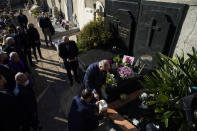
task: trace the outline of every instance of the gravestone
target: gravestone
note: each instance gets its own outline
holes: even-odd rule
[[[176,45],[185,16],[187,8],[187,6],[183,4],[168,3],[156,2],[142,2],[141,4],[141,8],[139,16],[139,18],[135,40],[133,51],[135,57],[139,57],[144,55],[148,55],[153,58],[153,62],[155,59],[155,54],[159,52],[160,52],[168,56],[172,56]]]
[[[125,50],[125,54],[131,55],[135,57],[139,57],[143,55],[150,55],[151,57],[155,55],[155,53],[160,52],[164,53],[165,55],[172,56],[175,47],[178,39],[179,35],[188,7],[187,5],[183,4],[170,3],[158,2],[147,1],[135,0],[106,0],[106,19],[110,26],[115,38],[115,44],[119,46]]]
[[[136,28],[140,4],[142,2],[139,0],[106,0],[105,6],[106,5],[105,9],[106,17],[107,22],[109,23],[115,39],[114,42],[114,43],[120,47],[125,50],[125,54],[133,54],[132,52],[132,48],[133,48],[135,32]]]

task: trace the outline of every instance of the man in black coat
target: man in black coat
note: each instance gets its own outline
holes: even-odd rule
[[[78,76],[77,74],[78,62],[77,58],[78,54],[78,48],[75,42],[74,41],[70,41],[68,37],[67,36],[63,36],[62,39],[63,42],[61,43],[60,44],[58,48],[59,48],[59,56],[63,59],[65,67],[67,71],[68,77],[70,81],[70,85],[72,86],[73,84],[73,80],[71,72],[71,70],[73,70],[75,78],[76,81],[79,82]]]
[[[22,55],[21,56],[19,52],[20,59],[21,58],[25,64],[26,68],[29,69],[28,66],[27,62],[27,58],[28,58],[31,66],[34,67],[35,65],[32,60],[31,52],[31,48],[32,44],[30,40],[29,42],[29,38],[28,35],[24,29],[18,26],[17,29],[17,36],[19,40],[18,44],[19,43],[20,43],[23,51]]]
[[[31,127],[36,131],[38,130],[38,121],[37,108],[37,104],[35,96],[35,94],[32,88],[32,84],[30,80],[29,81],[28,77],[23,73],[20,72],[15,75],[16,85],[16,86],[13,92],[14,94],[17,98],[19,104],[21,116],[20,116],[22,123],[23,127],[23,131],[29,131],[29,130]]]
[[[7,82],[3,75],[0,74],[0,106],[1,104],[0,111],[0,131],[19,131],[20,122],[20,118],[19,109],[18,110],[19,104],[18,106],[16,98],[5,89],[5,86]]]
[[[89,66],[86,71],[83,82],[85,88],[92,89],[94,93],[94,97],[98,100],[99,99],[99,95],[101,95],[101,89],[103,88],[106,81],[107,72],[110,68],[110,65],[108,61],[106,60],[101,60],[101,61],[93,63],[94,64],[89,65]]]
[[[26,16],[26,15],[23,14],[22,10],[19,10],[19,15],[17,17],[18,22],[23,29],[27,29],[27,26],[28,20]]]
[[[92,131],[97,128],[99,124],[98,120],[102,118],[102,116],[99,116],[98,113],[95,112],[99,110],[97,109],[98,103],[93,103],[95,104],[90,103],[93,97],[92,90],[86,89],[85,88],[82,92],[81,97],[77,96],[74,97],[70,110],[68,118],[68,127],[70,131]]]
[[[52,37],[51,39],[52,35],[56,32],[55,31],[50,19],[47,17],[46,13],[42,12],[42,15],[39,20],[39,25],[42,29],[43,34],[44,34],[46,44],[48,47],[48,38],[46,37],[49,37],[49,41],[50,41],[52,47]]]
[[[28,28],[27,32],[31,43],[32,43],[32,47],[35,59],[37,60],[35,61],[38,61],[36,53],[36,48],[38,52],[41,59],[43,59],[40,48],[41,43],[40,42],[40,36],[38,31],[31,22],[28,26]]]

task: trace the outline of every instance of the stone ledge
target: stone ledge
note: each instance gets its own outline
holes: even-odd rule
[[[109,117],[113,122],[114,124],[118,126],[124,131],[138,131],[138,129],[127,120],[125,120],[122,116],[118,114],[119,113],[114,110],[115,109],[108,108],[107,111]]]
[[[115,109],[117,109],[125,105],[131,101],[137,98],[135,97],[144,91],[143,90],[139,90],[133,93],[129,94],[127,99],[123,101],[121,100],[117,100],[111,103],[109,103],[109,108],[107,109],[107,113],[109,117],[113,122],[113,123],[119,127],[124,131],[139,131],[136,127],[127,120],[125,119],[119,114],[118,113]]]
[[[137,98],[135,97],[144,91],[142,90],[137,90],[139,91],[135,91],[134,93],[129,94],[127,99],[123,101],[124,100],[117,100],[113,102],[109,103],[109,107],[113,109],[117,109],[125,105],[131,101]]]

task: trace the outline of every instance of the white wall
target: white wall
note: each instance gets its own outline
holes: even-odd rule
[[[94,20],[94,12],[92,9],[92,13],[90,9],[91,8],[85,8],[85,0],[79,0],[77,4],[77,11],[78,9],[77,14],[78,14],[77,19],[79,24],[79,28],[81,29],[89,22],[93,20]]]

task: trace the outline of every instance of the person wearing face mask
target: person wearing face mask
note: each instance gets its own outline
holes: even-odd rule
[[[14,74],[17,74],[18,72],[22,72],[26,74],[28,76],[29,76],[28,73],[28,71],[25,67],[23,61],[19,58],[18,53],[14,52],[11,52],[10,55],[9,63],[9,67],[13,70]]]
[[[94,64],[89,65],[89,66],[86,71],[83,82],[84,88],[88,88],[93,90],[94,96],[98,101],[99,99],[100,94],[101,96],[101,89],[103,88],[106,81],[107,71],[109,71],[110,67],[110,65],[108,61],[106,60],[101,60],[101,61],[93,63]]]
[[[20,110],[22,114],[21,116],[22,124],[22,131],[29,131],[32,127],[33,131],[37,131],[38,129],[38,123],[37,108],[37,104],[35,94],[32,88],[32,84],[31,83],[28,79],[28,78],[24,73],[20,72],[19,72],[15,75],[16,85],[16,86],[13,92],[14,95],[16,96],[19,103]]]
[[[0,111],[0,131],[19,131],[20,123],[20,117],[19,113],[18,104],[16,98],[9,92],[8,91],[5,87],[7,82],[5,78],[1,73],[0,76],[0,106],[1,104]]]
[[[13,70],[8,66],[9,64],[9,58],[6,52],[1,51],[0,54],[0,73],[6,78],[7,82],[5,86],[5,87],[11,91],[11,93],[14,88],[15,86],[15,78],[14,80],[15,75]]]
[[[6,43],[4,47],[1,49],[8,54],[9,56],[10,52],[16,51],[15,46],[15,41],[13,37],[7,37],[5,41],[6,41]]]

